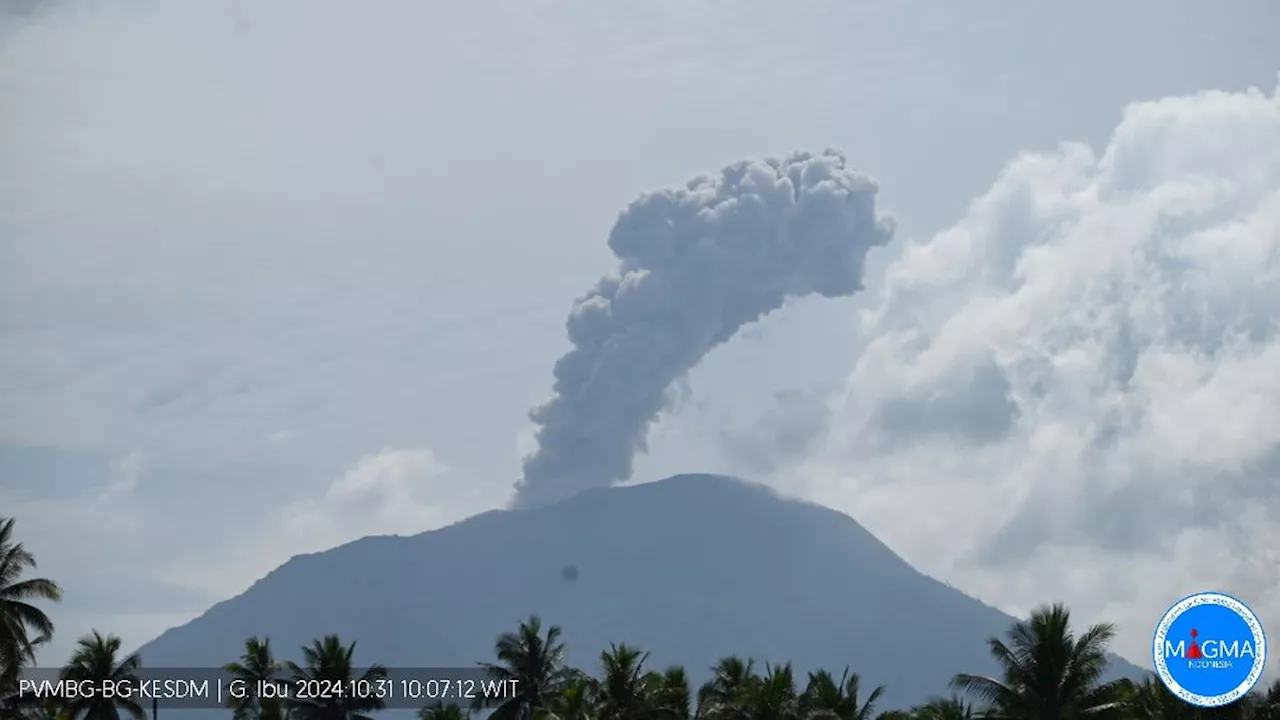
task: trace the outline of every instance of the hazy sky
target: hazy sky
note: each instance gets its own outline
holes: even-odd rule
[[[372,533],[416,533],[507,502],[532,441],[528,409],[548,399],[570,305],[616,264],[605,241],[619,212],[642,192],[681,183],[739,160],[835,147],[881,184],[879,203],[898,217],[897,239],[868,259],[867,291],[851,299],[797,301],[713,352],[675,392],[635,469],[640,482],[682,471],[730,471],[849,512],[919,568],[1014,613],[1061,598],[1085,620],[1121,623],[1120,651],[1141,663],[1158,615],[1184,593],[1211,588],[1240,593],[1273,629],[1280,620],[1280,538],[1280,201],[1279,7],[1271,0],[1216,2],[575,2],[488,0],[421,2],[70,0],[34,13],[0,12],[0,510],[68,596],[53,614],[61,632],[43,660],[60,663],[76,636],[96,626],[136,646],[241,590],[285,559]]]

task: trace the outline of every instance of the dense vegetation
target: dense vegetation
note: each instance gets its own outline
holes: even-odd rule
[[[1280,681],[1230,706],[1208,710],[1182,703],[1156,679],[1105,681],[1106,653],[1115,629],[1103,623],[1076,634],[1064,605],[1038,608],[1029,619],[1014,624],[1005,639],[990,638],[989,650],[1001,669],[1000,677],[958,674],[946,694],[912,709],[880,711],[877,706],[885,687],[863,688],[858,673],[817,671],[798,678],[789,665],[757,667],[751,659],[727,656],[714,667],[712,678],[694,693],[682,667],[653,670],[645,666],[647,653],[629,644],[615,644],[601,653],[596,674],[568,667],[559,627],[544,627],[536,616],[497,639],[494,662],[483,665],[490,678],[515,681],[516,694],[494,708],[436,705],[421,709],[422,720],[466,720],[474,710],[492,710],[492,720],[970,720],[1280,720]],[[19,699],[16,682],[23,668],[34,663],[36,650],[53,636],[53,623],[35,603],[60,601],[61,591],[52,580],[24,577],[37,566],[32,555],[13,539],[13,519],[0,519],[0,720],[115,720],[124,716],[145,720],[146,709],[128,700],[35,704]],[[249,682],[302,678],[355,680],[354,644],[329,635],[301,649],[302,664],[276,661],[268,639],[248,638],[242,656],[225,670]],[[60,674],[70,680],[137,679],[142,661],[136,654],[121,658],[121,639],[95,631],[82,638]],[[376,702],[303,703],[248,699],[232,705],[235,720],[357,720],[382,707]],[[375,678],[387,670],[373,664],[364,677]]]

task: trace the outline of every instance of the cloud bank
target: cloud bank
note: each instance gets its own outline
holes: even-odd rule
[[[718,176],[697,178],[683,188],[651,192],[635,202],[619,217],[607,243],[621,264],[575,304],[566,326],[573,349],[554,365],[554,398],[530,412],[537,426],[537,450],[526,458],[516,500],[518,506],[546,504],[591,487],[608,485],[629,478],[635,453],[645,450],[645,432],[668,401],[667,390],[715,347],[731,339],[740,328],[781,307],[790,298],[816,294],[825,297],[849,296],[860,289],[866,252],[892,240],[894,221],[876,209],[877,183],[849,168],[843,155],[830,150],[818,155],[800,152],[783,159],[741,162],[723,169]]]
[[[215,596],[225,587],[247,586],[294,555],[335,547],[369,536],[392,535],[409,536],[441,528],[500,505],[479,485],[445,465],[431,448],[385,448],[359,458],[332,481],[320,496],[299,499],[286,505],[277,517],[257,528],[231,547],[226,560],[193,564],[173,570],[166,579],[179,586],[201,590]]]
[[[867,342],[840,400],[827,450],[799,473],[809,495],[851,511],[915,563],[1019,611],[1053,596],[1070,600],[1087,617],[1106,617],[1130,628],[1148,627],[1178,596],[1210,587],[1237,593],[1272,623],[1280,618],[1280,522],[1280,226],[1280,96],[1255,91],[1213,92],[1133,104],[1100,154],[1081,144],[1016,159],[959,223],[925,242],[911,243],[888,269],[882,302],[863,317]],[[1130,657],[1142,658],[1143,632],[1133,632]]]

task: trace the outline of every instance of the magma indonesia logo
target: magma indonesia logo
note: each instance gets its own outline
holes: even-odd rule
[[[1186,702],[1201,707],[1217,707],[1237,701],[1250,691],[1262,676],[1266,655],[1266,638],[1260,622],[1250,609],[1237,599],[1221,593],[1205,592],[1186,597],[1170,607],[1157,625],[1153,646],[1153,656],[1156,673],[1171,692]]]

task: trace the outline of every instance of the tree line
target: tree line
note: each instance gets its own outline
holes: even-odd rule
[[[958,674],[940,696],[907,710],[882,710],[878,707],[886,686],[864,687],[857,672],[819,670],[798,675],[789,663],[759,667],[752,659],[729,655],[713,666],[711,678],[694,692],[684,667],[647,668],[648,653],[632,644],[616,643],[603,651],[593,672],[568,666],[560,628],[533,617],[496,639],[494,662],[480,664],[491,679],[509,683],[516,691],[492,706],[437,703],[419,710],[420,720],[469,720],[474,713],[489,712],[491,720],[1280,720],[1280,679],[1228,706],[1204,710],[1181,701],[1156,678],[1107,680],[1108,648],[1116,633],[1111,624],[1097,624],[1077,634],[1065,605],[1043,605],[1011,627],[1005,638],[989,638],[988,649],[1000,670],[998,675]],[[36,568],[35,557],[13,538],[14,520],[0,517],[0,720],[147,720],[146,708],[128,698],[30,701],[21,698],[16,681],[34,663],[38,649],[52,638],[55,626],[36,602],[59,602],[62,589],[50,579],[25,577]],[[241,656],[224,669],[251,687],[260,682],[379,680],[388,672],[376,663],[356,677],[355,645],[331,634],[301,648],[302,663],[277,661],[268,638],[247,638]],[[385,705],[374,698],[315,701],[248,697],[228,702],[235,720],[365,720]],[[120,637],[95,631],[79,639],[59,677],[74,681],[138,681],[143,663],[137,654],[122,655]]]

